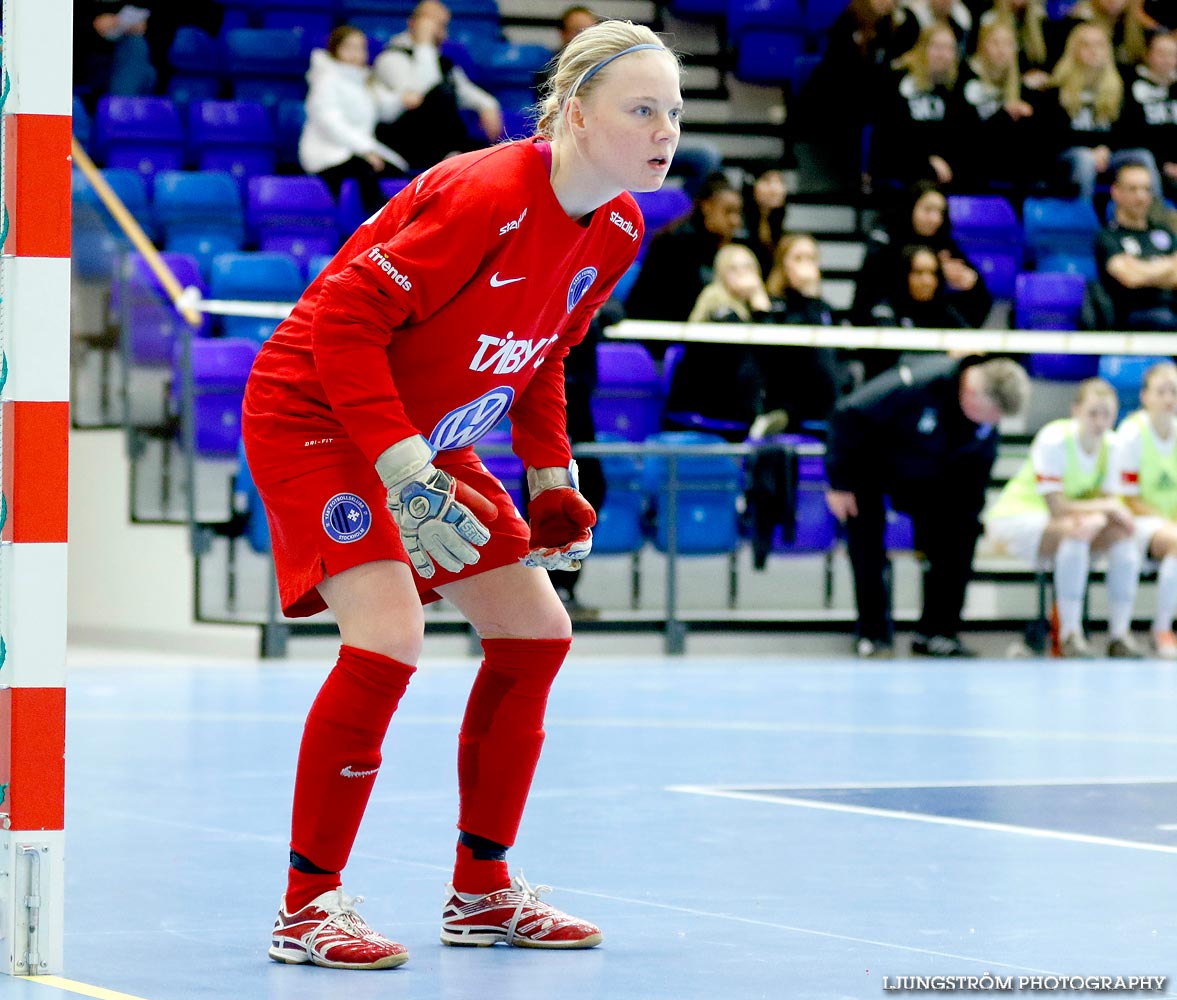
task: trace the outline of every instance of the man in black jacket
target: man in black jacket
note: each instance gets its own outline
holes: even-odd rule
[[[898,366],[868,382],[838,403],[832,415],[827,451],[828,506],[845,527],[858,607],[858,655],[865,658],[893,656],[893,624],[888,593],[884,498],[913,518],[916,548],[926,560],[922,617],[911,647],[914,655],[959,657],[971,655],[957,635],[990,474],[997,451],[999,418],[1020,412],[1028,395],[1028,378],[1018,363],[1005,359],[936,357]]]

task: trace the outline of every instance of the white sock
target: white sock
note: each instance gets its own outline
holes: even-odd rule
[[[1177,555],[1165,555],[1161,561],[1158,571],[1156,612],[1152,627],[1154,632],[1163,632],[1172,630],[1174,616],[1177,615]]]
[[[1082,632],[1082,605],[1089,572],[1090,548],[1089,543],[1076,539],[1064,538],[1060,543],[1054,559],[1054,586],[1058,611],[1061,637],[1068,637]]]
[[[1129,634],[1139,580],[1140,564],[1139,548],[1134,539],[1128,538],[1112,544],[1107,551],[1108,564],[1106,576],[1109,605],[1109,637],[1114,638],[1124,638]]]

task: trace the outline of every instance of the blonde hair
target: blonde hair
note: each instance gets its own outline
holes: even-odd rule
[[[721,247],[714,260],[712,281],[702,289],[688,318],[688,322],[708,322],[724,312],[734,312],[743,321],[751,320],[751,313],[747,302],[733,295],[724,282],[721,274],[728,265],[741,258],[752,263],[758,276],[762,277],[758,260],[753,252],[746,246],[734,243]]]
[[[955,51],[957,47],[957,37],[950,27],[942,24],[933,24],[922,30],[916,43],[911,49],[894,60],[892,64],[894,68],[907,70],[922,91],[930,91],[933,86],[927,56],[927,50],[933,37],[940,33],[947,33],[952,39]],[[959,57],[957,57],[943,82],[950,89],[955,86],[959,70]]]
[[[1100,377],[1091,377],[1080,382],[1076,389],[1072,404],[1075,407],[1081,406],[1091,398],[1109,398],[1117,408],[1119,403],[1118,396],[1115,389],[1110,382]]]
[[[1135,64],[1143,58],[1147,48],[1147,39],[1143,17],[1143,0],[1131,0],[1121,14],[1123,22],[1123,39],[1119,51],[1114,54],[1118,61],[1127,64]],[[1114,31],[1120,18],[1112,18],[1096,8],[1092,0],[1080,0],[1066,16],[1073,19],[1100,26],[1110,38],[1114,38]]]
[[[771,296],[781,298],[790,287],[784,265],[785,258],[790,250],[801,241],[809,241],[817,250],[817,241],[812,235],[804,233],[793,233],[783,235],[774,249],[772,268],[765,282],[766,289]]]
[[[995,403],[1004,415],[1013,416],[1022,412],[1028,400],[1030,389],[1030,380],[1022,366],[1012,359],[1004,358],[995,358],[977,364],[975,368],[982,377],[982,392]]]
[[[968,62],[981,81],[1000,90],[1006,103],[1020,99],[1021,94],[1021,75],[1018,67],[1016,50],[1017,40],[1016,33],[1008,22],[994,20],[983,24],[979,30],[975,54]],[[1014,35],[1015,47],[1014,62],[998,77],[994,76],[988,63],[983,60],[982,53],[985,45],[994,32],[1000,30],[1008,30]]]
[[[1014,31],[1018,47],[1032,65],[1039,66],[1045,64],[1048,54],[1043,25],[1048,16],[1044,0],[1029,0],[1020,15],[1013,9],[1011,0],[995,0],[993,7],[982,16],[982,28],[989,23],[1005,23]]]
[[[1084,93],[1094,91],[1094,109],[1097,123],[1110,125],[1118,119],[1122,110],[1123,92],[1123,81],[1115,65],[1109,35],[1095,23],[1085,22],[1075,26],[1068,35],[1063,55],[1056,65],[1050,79],[1051,85],[1058,88],[1060,105],[1073,117],[1084,105]],[[1106,45],[1109,58],[1093,80],[1088,78],[1087,72],[1078,61],[1076,52],[1083,32],[1096,34]]]
[[[1177,364],[1171,361],[1161,361],[1151,366],[1145,373],[1142,385],[1142,391],[1147,390],[1150,386],[1151,381],[1156,377],[1163,373],[1171,373],[1177,375]]]
[[[650,28],[625,20],[606,20],[587,28],[572,39],[561,51],[555,69],[545,86],[536,127],[537,133],[549,139],[557,138],[563,128],[563,111],[572,96],[584,97],[590,94],[604,75],[612,71],[612,67],[601,67],[604,62],[637,45],[654,45],[672,57],[681,74],[681,65],[677,56]],[[598,72],[593,72],[594,67],[600,67]]]

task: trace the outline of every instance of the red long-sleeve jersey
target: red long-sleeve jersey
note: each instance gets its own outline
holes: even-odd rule
[[[345,435],[373,462],[386,448],[412,434],[421,433],[438,452],[466,449],[511,411],[514,450],[528,466],[566,466],[571,456],[565,428],[563,357],[585,334],[589,321],[636,256],[644,225],[635,201],[625,193],[598,208],[587,221],[570,219],[558,202],[550,182],[550,153],[536,140],[524,140],[452,158],[422,174],[355,232],[256,356],[245,401],[247,415],[266,420],[271,434],[307,449]]]

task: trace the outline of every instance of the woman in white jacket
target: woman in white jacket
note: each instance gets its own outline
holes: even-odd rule
[[[386,110],[387,95],[370,73],[367,37],[359,28],[343,24],[331,31],[326,48],[313,50],[307,77],[309,88],[306,104],[306,119],[299,143],[300,164],[306,172],[320,176],[338,199],[343,180],[354,177],[359,185],[361,199],[368,214],[377,211],[386,201],[380,189],[379,178],[389,164],[399,173],[408,171],[405,159],[375,138],[375,125]]]

